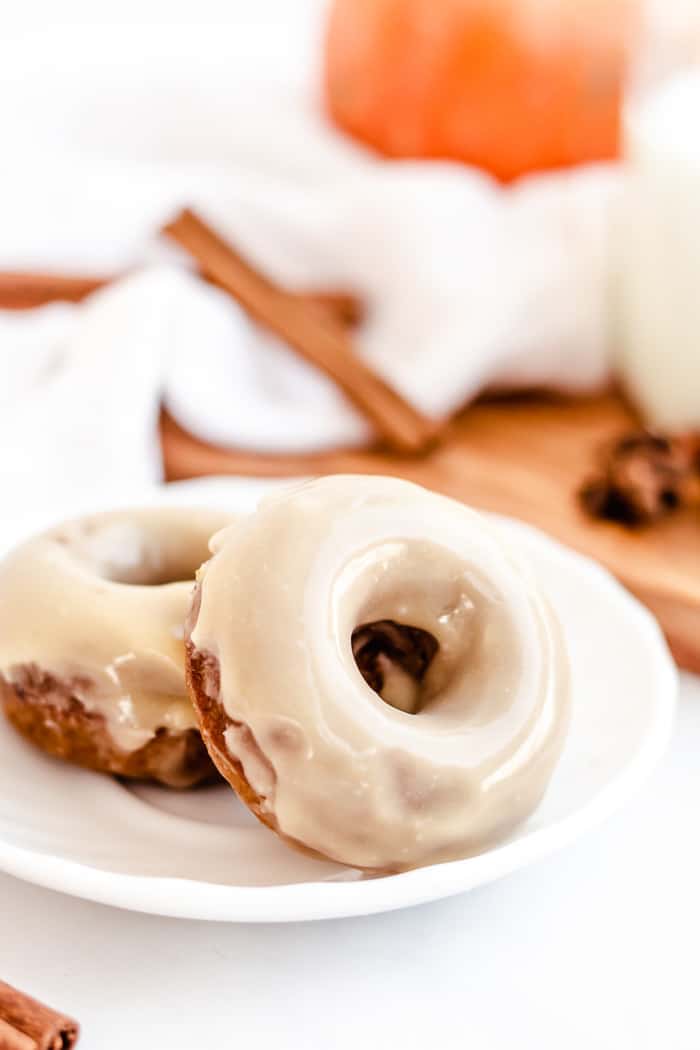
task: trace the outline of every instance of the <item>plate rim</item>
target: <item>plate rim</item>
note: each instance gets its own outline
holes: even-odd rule
[[[488,517],[543,548],[573,571],[594,579],[623,615],[635,620],[654,681],[655,706],[639,748],[614,778],[575,812],[515,840],[505,842],[474,857],[429,866],[381,878],[298,883],[269,886],[235,886],[178,878],[113,872],[0,841],[0,871],[39,886],[93,902],[142,913],[207,921],[270,923],[319,920],[381,913],[449,897],[501,878],[560,850],[617,812],[632,798],[656,767],[669,746],[674,726],[679,677],[659,625],[650,612],[601,565],[518,519],[489,513]],[[213,478],[201,483],[182,482],[168,487],[170,492],[212,487]],[[264,490],[255,478],[254,492]],[[166,493],[155,490],[148,498]]]

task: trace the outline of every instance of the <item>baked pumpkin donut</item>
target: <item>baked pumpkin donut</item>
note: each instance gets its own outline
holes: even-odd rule
[[[474,854],[511,831],[539,803],[562,747],[569,714],[568,663],[558,624],[531,576],[503,546],[494,527],[461,504],[391,477],[336,476],[314,481],[267,499],[250,518],[238,521],[212,539],[212,558],[201,567],[186,630],[188,682],[208,750],[223,775],[255,814],[291,844],[345,864],[375,872],[393,872]]]
[[[196,570],[207,555],[210,535],[233,520],[231,515],[213,511],[164,508],[121,511],[85,517],[61,525],[20,545],[0,562],[0,698],[8,719],[25,737],[50,754],[102,772],[158,781],[173,787],[187,787],[216,775],[200,736],[184,679],[183,630]]]

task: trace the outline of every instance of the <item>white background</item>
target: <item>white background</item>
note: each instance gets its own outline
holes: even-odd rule
[[[67,898],[0,876],[0,976],[80,1018],[83,1050],[198,1050],[211,1046],[254,1046],[256,1050],[416,1047],[524,1050],[698,1050],[698,955],[700,940],[700,680],[685,676],[675,742],[667,761],[636,802],[605,826],[557,856],[473,894],[407,911],[363,919],[288,926],[229,926],[139,916]],[[64,26],[72,21],[187,20],[260,21],[310,17],[318,0],[199,1],[160,3],[63,1],[60,13]],[[55,16],[55,5],[44,0],[24,0],[10,20],[3,4],[2,48],[31,33],[42,18]]]
[[[315,16],[318,11],[326,6],[327,0],[197,0],[196,4],[188,0],[62,0],[59,13],[54,0],[25,0],[20,4],[11,4],[4,0],[0,0],[0,11],[3,39],[74,23],[90,25],[162,23],[165,32],[169,26],[175,24],[200,24],[214,22],[232,25],[297,20]]]

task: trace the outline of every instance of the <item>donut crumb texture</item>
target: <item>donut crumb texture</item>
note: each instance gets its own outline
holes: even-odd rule
[[[75,694],[77,688],[84,692],[91,684],[83,678],[62,680],[33,664],[28,664],[14,670],[12,682],[0,675],[0,702],[9,721],[27,740],[49,754],[86,768],[132,779],[152,779],[172,788],[186,788],[217,779],[216,770],[196,729],[189,729],[175,733],[160,727],[146,744],[133,751],[125,751],[114,744],[103,714],[88,710]]]

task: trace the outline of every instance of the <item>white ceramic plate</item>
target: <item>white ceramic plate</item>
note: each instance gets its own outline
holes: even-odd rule
[[[0,868],[21,878],[60,891],[124,908],[172,916],[223,921],[290,921],[375,913],[449,896],[503,876],[567,844],[621,806],[642,784],[664,752],[672,729],[677,683],[675,670],[658,627],[650,615],[600,567],[520,523],[499,518],[498,524],[532,563],[564,625],[573,671],[573,720],[563,756],[540,808],[508,841],[473,858],[382,878],[363,879],[356,871],[297,855],[249,816],[225,785],[182,794],[148,786],[134,787],[54,761],[28,745],[5,723],[0,721]],[[215,479],[150,491],[139,503],[207,504],[249,510],[269,484]],[[3,549],[20,538],[22,525],[3,523],[0,544]]]

